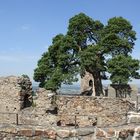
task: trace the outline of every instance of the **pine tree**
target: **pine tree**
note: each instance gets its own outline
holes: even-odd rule
[[[79,13],[81,14],[76,15],[69,20],[68,30],[66,35],[60,34],[55,36],[52,40],[52,45],[48,47],[48,51],[43,54],[41,59],[38,61],[38,65],[34,72],[34,81],[40,82],[40,86],[55,91],[60,88],[62,84],[71,84],[79,79],[76,78],[79,73],[83,77],[86,71],[92,74],[94,79],[94,83],[96,95],[99,95],[103,93],[102,86],[102,79],[106,79],[106,73],[110,72],[110,80],[114,83],[121,84],[126,83],[133,78],[140,78],[138,71],[140,67],[139,61],[130,57],[135,44],[134,43],[136,39],[136,34],[130,22],[125,19],[121,17],[116,17],[109,19],[107,25],[103,25],[100,21],[94,20],[83,13]]]

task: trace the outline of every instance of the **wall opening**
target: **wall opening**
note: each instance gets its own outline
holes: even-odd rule
[[[89,82],[89,87],[93,87],[93,81],[91,79]]]
[[[32,101],[29,100],[29,96],[31,95],[26,94],[24,98],[23,108],[30,107],[32,105]]]

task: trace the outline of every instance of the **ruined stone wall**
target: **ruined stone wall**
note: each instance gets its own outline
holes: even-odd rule
[[[58,118],[55,114],[49,113],[50,110],[50,112],[54,110],[54,107],[52,102],[53,98],[51,97],[55,94],[54,93],[48,90],[43,89],[45,88],[40,88],[33,94],[36,96],[33,96],[33,103],[31,107],[26,108],[22,109],[19,113],[18,111],[18,123],[24,125],[37,125],[46,126],[44,125],[49,126],[56,126],[57,124],[57,118]]]
[[[58,127],[52,128],[45,126],[47,127],[43,127],[35,126],[37,127],[29,126],[13,126],[15,125],[10,126],[6,125],[7,126],[0,126],[0,139],[3,140],[20,140],[18,139],[27,140],[140,140],[140,126],[136,125],[131,125],[118,127],[100,128],[94,127],[80,128],[74,129],[76,128],[72,128],[64,127],[66,128]]]
[[[34,102],[33,100],[36,110],[37,113],[38,111],[41,115],[41,113],[46,113],[47,109],[49,109],[51,107],[52,97],[55,93],[52,92],[52,91],[44,89],[45,88],[40,88],[35,92],[36,96],[33,96]]]
[[[28,98],[32,93],[32,89],[30,80],[28,78],[12,76],[8,76],[10,77],[0,77],[0,112],[9,112],[14,113],[19,111],[26,106],[25,105],[25,104],[28,105],[29,101],[28,103]]]
[[[93,78],[92,74],[89,73],[89,72],[85,72],[85,74],[84,77],[81,78],[81,93],[83,93],[83,94],[87,94],[88,92],[91,92],[91,94],[92,96],[95,96],[94,78]],[[92,82],[92,86],[90,86],[90,81]],[[92,89],[92,90],[91,89]],[[90,90],[91,90],[91,91]]]
[[[0,112],[8,112],[14,114],[0,114],[0,123],[2,124],[6,123],[7,124],[17,124],[18,119],[18,124],[27,125],[36,125],[54,127],[58,126],[63,127],[61,126],[82,127],[94,127],[92,126],[100,127],[115,126],[122,125],[127,123],[127,112],[135,110],[134,104],[125,99],[115,98],[102,97],[76,96],[56,96],[51,92],[44,89],[39,89],[36,94],[34,98],[34,106],[24,109],[25,104],[25,97],[29,97],[32,91],[31,87],[31,83],[28,78],[18,77],[10,76],[12,77],[0,78]],[[132,114],[128,116],[133,116],[133,119],[129,120],[129,122],[134,122],[134,116]],[[138,117],[137,122],[140,122]],[[18,112],[18,117],[17,115]]]
[[[122,99],[99,97],[75,96],[54,96],[50,95],[49,91],[41,90],[43,91],[39,91],[43,94],[38,93],[38,98],[34,100],[34,101],[36,105],[35,107],[31,107],[23,110],[18,113],[19,115],[19,124],[30,125],[41,125],[54,126],[52,127],[59,126],[75,126],[80,127],[99,126],[105,127],[108,126],[115,126],[122,125],[127,123],[127,115],[129,111],[134,111],[135,109],[135,104],[134,104],[130,102],[125,99]]]
[[[127,112],[135,110],[134,105],[135,104],[131,103],[125,99],[117,99],[109,98],[103,97],[105,98],[97,97],[74,96],[57,96],[56,103],[58,107],[58,115],[61,115],[60,122],[61,125],[70,125],[74,124],[74,117],[76,116],[78,126],[109,126],[125,124],[126,122]]]
[[[115,98],[101,97],[75,96],[54,96],[54,93],[52,93],[43,89],[39,89],[34,98],[34,106],[27,108],[22,109],[24,100],[19,100],[25,98],[25,95],[31,93],[31,87],[30,81],[21,77],[17,78],[13,77],[8,77],[1,80],[1,90],[0,94],[2,100],[0,108],[2,111],[13,112],[13,114],[1,114],[0,121],[0,139],[23,139],[30,140],[37,139],[42,140],[40,139],[46,140],[50,139],[55,140],[101,140],[111,140],[115,139],[122,140],[140,140],[140,113],[132,112],[128,111],[135,111],[135,105],[131,102],[126,99]],[[16,107],[19,110],[12,110]],[[5,110],[7,105],[9,110]],[[55,113],[54,112],[55,107],[57,109]],[[25,87],[26,83],[28,88]],[[12,79],[11,83],[9,80]]]

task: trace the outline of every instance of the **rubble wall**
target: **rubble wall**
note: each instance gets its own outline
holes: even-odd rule
[[[78,129],[72,128],[63,128],[58,127],[52,128],[46,127],[42,127],[20,126],[0,126],[0,139],[5,140],[10,140],[8,139],[15,140],[20,140],[18,139],[27,140],[139,140],[140,138],[140,126],[129,125],[129,126],[114,127],[106,128],[89,127],[85,128],[76,128]]]
[[[97,97],[77,96],[57,96],[56,101],[56,102],[58,109],[58,115],[61,115],[60,122],[61,125],[69,125],[74,123],[74,116],[76,116],[76,118],[78,126],[96,126],[94,125],[101,126],[113,126],[121,125],[126,123],[127,112],[136,110],[133,103],[131,103],[125,99],[113,98],[102,97]]]
[[[6,112],[15,113],[19,111],[23,108],[28,105],[28,98],[32,93],[32,89],[31,85],[32,85],[29,79],[30,78],[25,78],[21,76],[22,77],[10,76],[8,77],[0,77],[0,112]]]

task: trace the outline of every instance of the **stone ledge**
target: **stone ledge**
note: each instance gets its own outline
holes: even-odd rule
[[[0,126],[0,139],[5,138],[10,138],[8,137],[15,139],[13,138],[18,137],[22,138],[22,137],[33,140],[34,139],[36,138],[41,139],[64,140],[62,139],[70,138],[74,138],[77,140],[76,138],[90,139],[94,140],[111,139],[118,139],[118,138],[126,140],[128,139],[132,139],[132,138],[135,140],[135,139],[140,137],[140,125],[136,125],[132,124],[134,125],[125,125],[118,127],[99,128],[95,127],[91,127],[79,128],[75,129],[70,127],[66,127],[62,128],[62,127],[51,128],[43,127],[21,126],[11,125],[13,126],[8,125]]]

